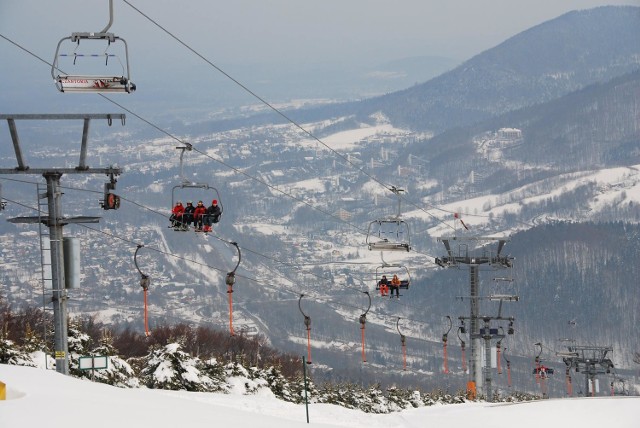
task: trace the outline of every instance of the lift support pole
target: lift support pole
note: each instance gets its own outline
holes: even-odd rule
[[[113,118],[119,118],[124,125],[125,114],[33,114],[31,115],[0,115],[0,120],[7,120],[18,165],[15,169],[6,169],[0,168],[0,174],[42,174],[46,181],[47,187],[46,195],[48,210],[48,216],[44,218],[40,216],[18,217],[7,220],[12,223],[36,223],[43,222],[49,229],[51,264],[51,301],[53,305],[54,325],[54,354],[56,362],[56,371],[65,375],[69,374],[68,336],[67,313],[67,295],[64,266],[63,239],[63,226],[70,223],[99,223],[99,217],[85,217],[63,218],[61,204],[60,178],[65,173],[71,174],[86,173],[96,174],[101,173],[112,176],[120,174],[120,168],[111,168],[91,169],[86,165],[86,161],[89,121],[94,118],[107,119],[110,125]],[[80,119],[84,121],[82,142],[79,162],[77,168],[56,168],[30,169],[27,165],[21,149],[15,120],[21,119],[32,120],[70,119]]]
[[[478,236],[454,237],[439,237],[438,241],[442,241],[447,253],[444,257],[435,259],[435,263],[442,267],[458,267],[463,264],[469,267],[470,298],[470,327],[471,351],[470,362],[471,374],[477,389],[482,389],[484,384],[483,369],[481,362],[482,347],[479,320],[479,302],[480,298],[479,289],[479,265],[487,264],[502,268],[512,267],[513,256],[502,256],[501,252],[508,239],[499,237],[482,237]],[[484,246],[477,249],[469,247],[486,243],[498,242],[496,251],[490,251]],[[485,389],[486,400],[491,400],[491,393]],[[458,247],[455,252],[451,245],[457,242]]]

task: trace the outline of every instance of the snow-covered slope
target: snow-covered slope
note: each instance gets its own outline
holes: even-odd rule
[[[34,368],[0,365],[0,380],[7,385],[7,401],[0,401],[0,427],[15,428],[46,426],[50,428],[177,427],[188,427],[192,428],[217,426],[234,427],[288,428],[305,426],[316,427],[354,427],[389,428],[434,426],[452,428],[465,428],[471,426],[538,428],[542,426],[560,426],[569,424],[584,427],[636,428],[640,422],[640,397],[590,398],[550,400],[517,404],[497,404],[473,403],[427,407],[380,415],[324,404],[309,404],[309,424],[306,424],[306,407],[277,400],[269,391],[263,390],[257,395],[196,393],[142,389],[123,389],[63,376],[55,372]]]

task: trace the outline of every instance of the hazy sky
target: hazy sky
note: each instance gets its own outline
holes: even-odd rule
[[[518,33],[569,11],[611,4],[640,5],[640,0],[324,0],[235,0],[227,1],[203,0],[128,0],[134,5],[216,64],[237,71],[244,64],[267,64],[285,69],[312,64],[324,64],[348,67],[354,64],[377,64],[408,57],[431,55],[451,57],[462,61],[496,45]],[[74,32],[103,30],[108,21],[108,0],[0,0],[0,33],[48,61],[52,61],[58,41]],[[214,71],[121,0],[114,0],[115,18],[110,31],[128,41],[134,81],[150,81],[152,76],[175,88],[185,82],[201,82],[205,85],[217,85]],[[4,39],[0,39],[0,102],[7,103],[7,92],[18,94],[21,85],[33,88],[42,83],[35,77],[42,76],[48,91],[52,85],[47,66],[14,47]],[[253,70],[245,67],[243,76]]]
[[[344,60],[394,59],[420,55],[442,55],[465,59],[491,47],[528,28],[572,10],[583,9],[610,4],[640,5],[640,0],[350,0],[240,0],[226,1],[204,0],[128,0],[135,6],[174,33],[218,61],[248,61],[320,59],[329,61]],[[100,31],[108,21],[108,0],[0,0],[0,31],[49,57],[53,42],[73,31]],[[134,53],[146,56],[161,55],[176,45],[122,0],[114,0],[115,19],[111,31],[128,40]]]

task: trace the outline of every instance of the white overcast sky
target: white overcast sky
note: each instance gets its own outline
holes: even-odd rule
[[[134,5],[215,61],[227,62],[292,61],[310,60],[335,61],[369,60],[379,58],[383,61],[422,55],[448,56],[463,60],[500,43],[512,35],[569,11],[611,4],[627,4],[640,6],[639,0],[322,0],[128,0]],[[53,54],[56,41],[74,31],[100,31],[107,23],[108,0],[0,0],[0,32],[49,59]],[[121,0],[114,0],[115,18],[111,31],[127,40],[136,56],[152,57],[173,52],[177,45]]]

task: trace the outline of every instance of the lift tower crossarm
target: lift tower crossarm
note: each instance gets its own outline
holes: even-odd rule
[[[91,119],[106,119],[110,127],[114,119],[119,119],[124,126],[126,117],[125,114],[117,113],[109,113],[107,114],[0,114],[0,120],[7,120],[18,166],[14,169],[0,169],[0,174],[12,174],[16,173],[41,174],[54,171],[63,174],[82,172],[88,172],[90,168],[86,164],[86,159],[88,143],[89,126]],[[15,124],[15,120],[84,120],[83,132],[78,166],[75,169],[67,168],[30,169],[22,153],[17,128]],[[119,175],[121,170],[115,168],[92,169],[92,173],[99,173]]]

